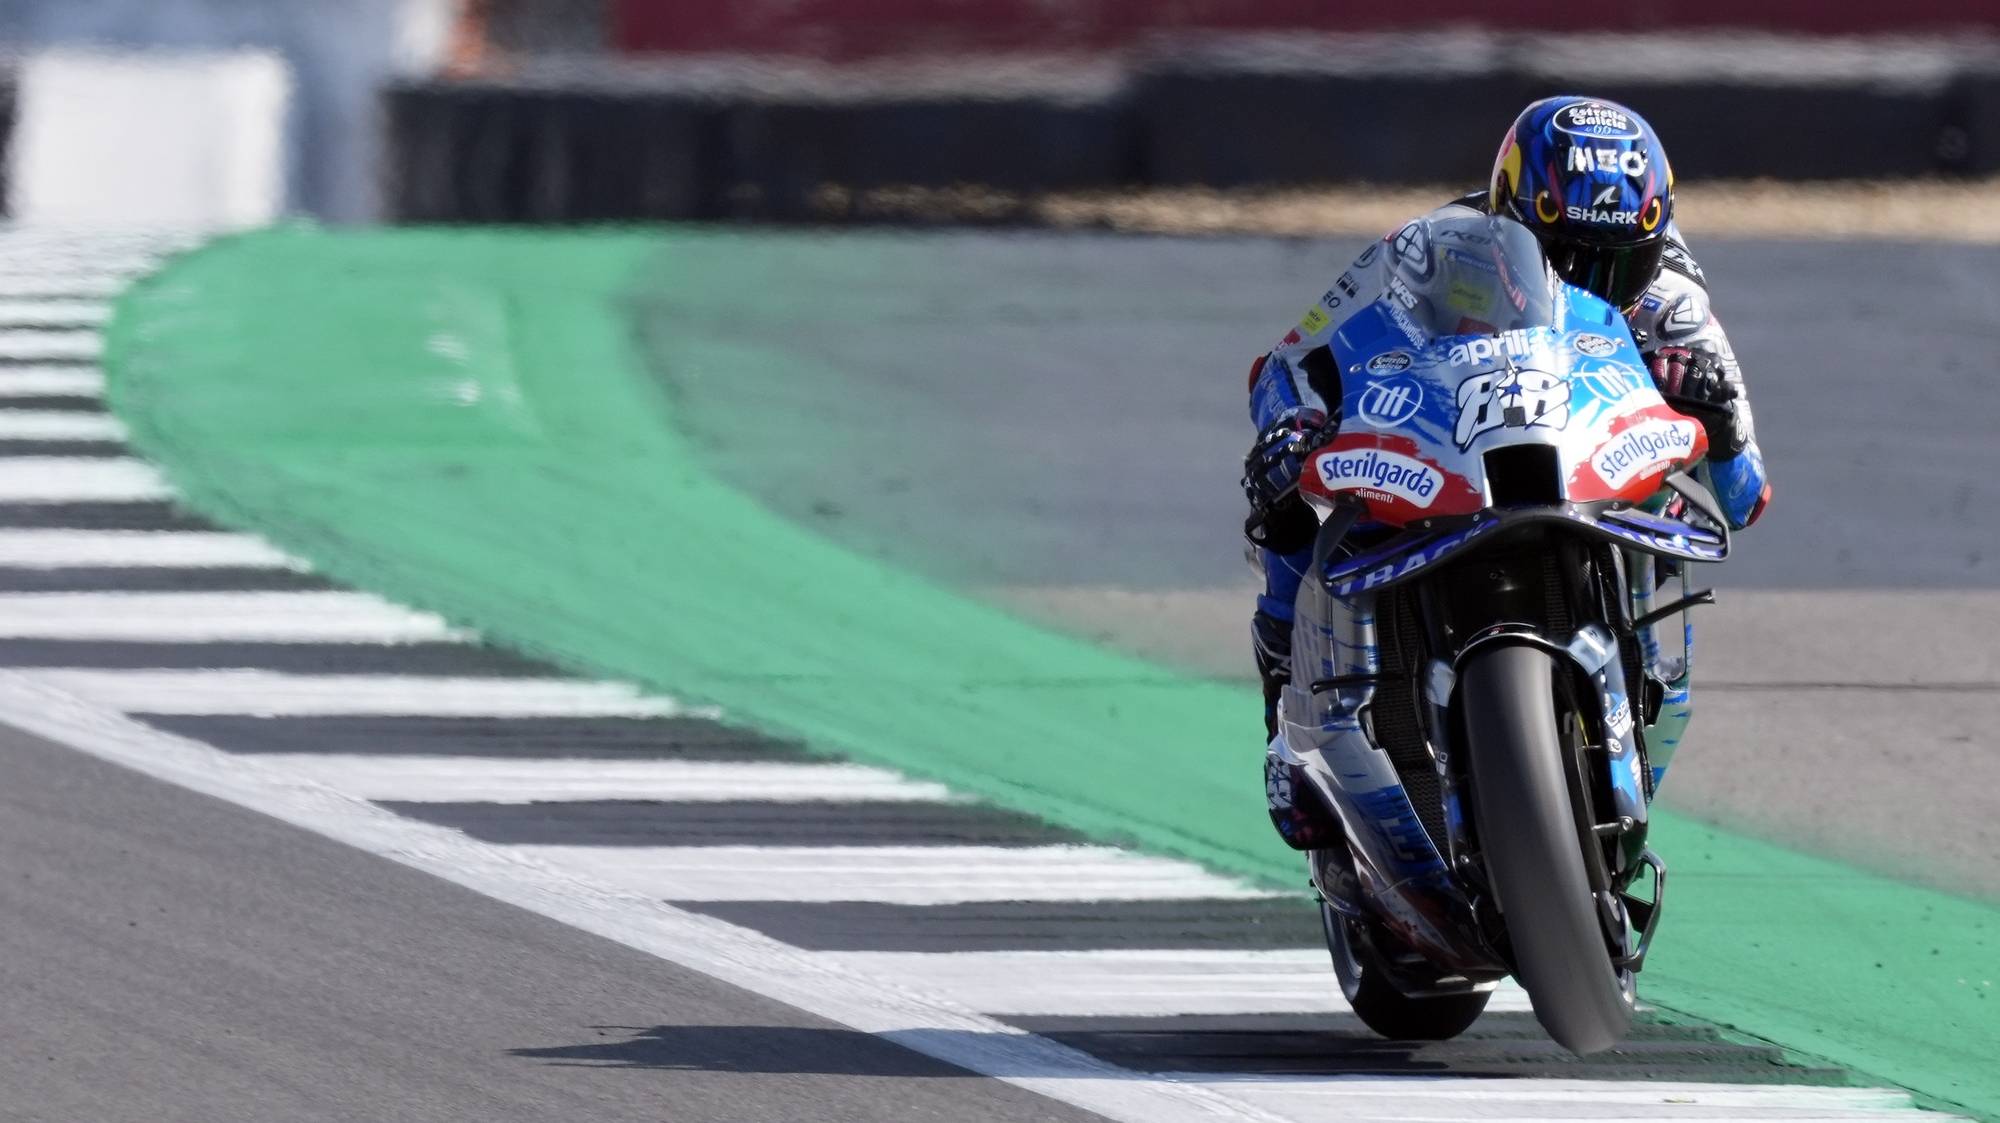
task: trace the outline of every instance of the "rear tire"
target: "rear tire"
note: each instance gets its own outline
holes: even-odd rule
[[[1320,904],[1328,947],[1346,1000],[1363,1023],[1373,1032],[1392,1040],[1448,1040],[1464,1032],[1481,1016],[1490,998],[1491,991],[1418,998],[1404,995],[1390,980],[1371,941],[1356,923],[1325,903]]]
[[[1476,822],[1487,871],[1505,919],[1519,980],[1529,994],[1538,1020],[1556,1041],[1577,1054],[1595,1053],[1616,1044],[1629,1030],[1634,999],[1623,975],[1614,967],[1583,856],[1584,838],[1571,800],[1566,759],[1556,723],[1553,655],[1526,645],[1496,647],[1473,657],[1459,679],[1469,744]]]

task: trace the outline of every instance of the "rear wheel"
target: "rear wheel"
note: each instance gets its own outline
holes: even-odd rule
[[[1634,999],[1626,976],[1615,968],[1583,853],[1590,824],[1576,813],[1568,777],[1573,764],[1565,758],[1556,720],[1553,656],[1532,646],[1501,646],[1476,655],[1460,674],[1460,696],[1466,717],[1477,828],[1487,871],[1506,923],[1518,977],[1529,994],[1538,1020],[1557,1042],[1582,1055],[1615,1045],[1629,1029]]]
[[[1382,1037],[1397,1040],[1447,1040],[1464,1032],[1480,1017],[1490,997],[1490,990],[1429,997],[1410,997],[1401,992],[1391,981],[1373,941],[1362,925],[1322,902],[1322,918],[1328,946],[1346,1000],[1363,1023]]]

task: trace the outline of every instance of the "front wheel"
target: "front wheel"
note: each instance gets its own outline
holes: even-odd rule
[[[1565,757],[1556,718],[1552,655],[1524,645],[1497,647],[1476,655],[1460,674],[1460,697],[1466,720],[1479,842],[1513,950],[1517,977],[1528,992],[1538,1020],[1556,1041],[1579,1055],[1601,1051],[1617,1043],[1629,1029],[1634,999],[1625,976],[1614,966],[1582,851],[1590,824],[1574,809],[1568,775],[1574,764]]]
[[[1465,1032],[1482,1014],[1492,993],[1485,990],[1428,997],[1411,997],[1402,993],[1389,979],[1378,952],[1361,925],[1322,902],[1322,920],[1328,946],[1345,999],[1363,1023],[1380,1036],[1394,1040],[1447,1040]]]

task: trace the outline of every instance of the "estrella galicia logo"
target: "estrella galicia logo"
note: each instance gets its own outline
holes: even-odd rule
[[[1574,341],[1574,347],[1578,353],[1588,357],[1599,358],[1608,357],[1617,350],[1617,342],[1605,336],[1589,333],[1578,334]]]
[[[1366,363],[1366,370],[1373,375],[1383,376],[1397,374],[1409,369],[1413,362],[1413,357],[1404,351],[1392,350],[1375,356]]]
[[[1628,114],[1603,103],[1595,102],[1582,102],[1566,106],[1556,114],[1555,122],[1558,128],[1570,134],[1603,139],[1640,139],[1642,134]]]
[[[1402,425],[1417,414],[1423,399],[1422,385],[1414,378],[1405,376],[1393,376],[1371,384],[1360,396],[1357,411],[1361,419],[1379,428],[1392,428]]]

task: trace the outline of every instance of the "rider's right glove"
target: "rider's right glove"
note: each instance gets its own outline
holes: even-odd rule
[[[1677,410],[1698,420],[1707,432],[1711,459],[1719,461],[1733,458],[1743,451],[1747,443],[1738,424],[1734,404],[1739,392],[1723,372],[1720,356],[1709,350],[1675,346],[1659,347],[1648,356],[1651,373],[1662,396]]]
[[[1283,554],[1294,553],[1311,545],[1318,522],[1297,492],[1306,456],[1323,441],[1326,419],[1319,411],[1305,410],[1282,419],[1263,429],[1246,458],[1241,483],[1252,510],[1244,532],[1252,544]]]

